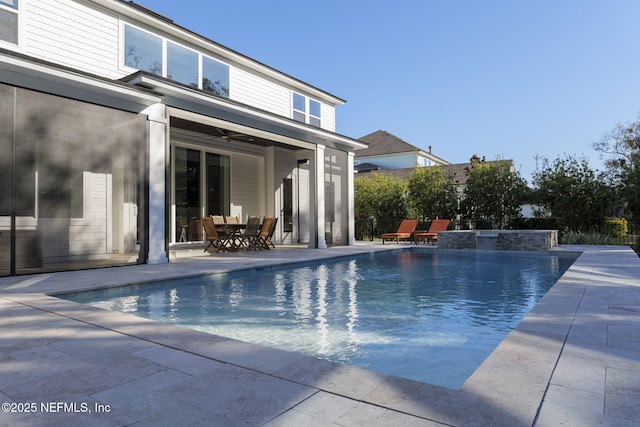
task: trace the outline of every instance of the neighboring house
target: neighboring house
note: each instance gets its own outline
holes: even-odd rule
[[[450,163],[436,156],[431,153],[431,147],[429,147],[429,151],[425,151],[404,141],[400,138],[388,132],[379,130],[358,139],[368,144],[367,148],[357,151],[355,157],[355,162],[356,170],[364,172],[374,170],[378,168],[391,169],[412,168],[419,166],[433,166],[448,165]]]
[[[416,167],[431,166],[439,166],[445,175],[451,175],[459,193],[463,193],[467,178],[466,170],[471,167],[471,163],[453,164],[432,154],[430,145],[428,152],[410,144],[389,132],[379,130],[358,139],[368,144],[367,148],[359,150],[355,153],[354,171],[360,174],[374,172],[379,172],[404,178],[408,176]],[[494,160],[487,163],[500,162],[508,162],[510,169],[516,171],[512,160]]]
[[[0,226],[0,275],[42,270],[69,261],[101,260],[104,266],[122,262],[167,263],[172,245],[203,241],[199,218],[208,214],[278,216],[277,243],[302,242],[312,248],[353,243],[353,151],[366,147],[366,143],[335,133],[335,108],[346,101],[205,38],[131,2],[116,0],[0,0]]]

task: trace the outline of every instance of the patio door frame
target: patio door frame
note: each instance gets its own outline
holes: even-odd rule
[[[186,242],[181,241],[181,231],[177,231],[176,182],[176,148],[197,151],[199,152],[199,177],[200,195],[199,193],[200,206],[198,207],[199,217],[207,216],[207,154],[214,154],[228,157],[229,161],[229,182],[227,190],[229,195],[229,202],[232,189],[231,177],[232,159],[231,153],[206,147],[201,145],[176,141],[171,141],[170,146],[170,187],[169,191],[170,195],[169,244],[194,242],[199,243],[204,241],[204,237],[199,240],[189,240],[188,235],[187,236]],[[230,208],[230,201],[223,214],[228,215]],[[187,229],[185,233],[190,233]]]

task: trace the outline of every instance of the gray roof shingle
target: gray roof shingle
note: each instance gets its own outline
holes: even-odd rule
[[[409,152],[413,152],[421,149],[410,144],[398,137],[384,130],[379,130],[358,139],[369,144],[368,148],[359,150],[356,153],[356,157],[398,153]]]

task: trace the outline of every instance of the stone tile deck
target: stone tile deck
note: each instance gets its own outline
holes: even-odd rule
[[[253,425],[282,426],[375,426],[379,425],[408,426],[637,426],[640,422],[640,259],[627,247],[561,247],[556,250],[584,251],[578,260],[459,390],[452,390],[211,335],[57,299],[49,294],[165,278],[291,263],[380,250],[397,250],[393,245],[361,245],[312,250],[282,247],[268,252],[181,258],[167,265],[145,265],[38,275],[0,278],[0,400],[30,413],[0,412],[0,426],[94,425],[99,426]],[[415,247],[411,250],[437,250]]]

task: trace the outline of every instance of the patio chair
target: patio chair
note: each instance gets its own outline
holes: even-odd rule
[[[416,231],[414,234],[414,243],[418,244],[420,240],[424,240],[426,245],[427,242],[434,243],[437,239],[437,233],[440,231],[446,231],[449,225],[450,220],[446,219],[436,219],[431,222],[430,226],[428,231]]]
[[[381,236],[383,244],[385,243],[385,240],[396,240],[396,244],[398,244],[400,239],[406,240],[412,238],[412,235],[418,225],[419,220],[415,219],[413,220],[403,220],[395,233],[385,233]]]
[[[226,224],[240,224],[239,218],[236,216],[225,216],[225,220]]]
[[[242,238],[241,245],[246,249],[256,249],[255,244],[261,229],[261,221],[260,217],[256,216],[249,216],[247,222]]]
[[[254,247],[261,249],[265,249],[270,250],[269,244],[267,239],[269,238],[270,233],[272,233],[272,228],[274,227],[275,217],[271,216],[265,216],[263,221],[261,227],[260,231],[255,241]]]
[[[217,231],[213,219],[210,217],[202,217],[201,220],[202,225],[205,231],[206,237],[209,242],[209,244],[204,251],[207,252],[209,248],[213,246],[216,250],[215,251],[216,253],[222,251],[230,251],[227,245],[229,237],[220,235]]]
[[[278,218],[276,217],[273,222],[270,230],[268,235],[265,240],[265,242],[268,246],[269,245],[275,249],[275,246],[272,240],[273,235],[276,229]]]

